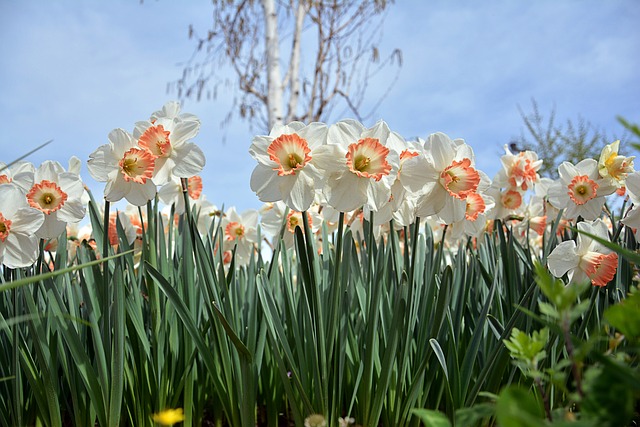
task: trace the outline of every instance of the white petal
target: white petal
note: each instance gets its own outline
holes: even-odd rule
[[[377,211],[389,203],[389,200],[391,196],[391,188],[387,186],[381,181],[376,182],[376,181],[369,179],[366,187],[367,201],[366,203],[372,210]]]
[[[253,171],[250,180],[250,189],[255,192],[260,200],[264,202],[273,202],[282,200],[282,196],[278,182],[278,174],[270,168],[262,164],[258,164]]]
[[[249,209],[247,210],[242,212],[241,216],[241,220],[244,225],[248,227],[253,228],[257,227],[258,222],[259,218],[259,213],[257,210],[253,209]]]
[[[113,157],[117,159],[118,161],[123,157],[125,152],[134,147],[137,143],[129,133],[123,129],[118,128],[111,131],[108,136],[109,141],[113,144],[112,149]]]
[[[159,199],[165,204],[170,205],[178,201],[178,199],[183,199],[182,194],[182,189],[180,181],[173,179],[161,186],[158,192]]]
[[[200,121],[181,121],[176,124],[174,128],[170,133],[169,137],[173,148],[179,148],[186,142],[193,138],[198,134],[200,127]]]
[[[549,187],[547,192],[548,196],[548,202],[552,205],[557,209],[562,209],[566,208],[569,203],[570,199],[567,192],[567,188],[563,181],[559,180],[553,182]]]
[[[10,184],[0,185],[0,213],[6,218],[12,221],[15,221],[16,212],[20,209],[28,206],[25,195],[21,188],[12,183]]]
[[[77,156],[73,156],[69,159],[69,163],[68,172],[71,173],[78,175],[81,173],[81,161]]]
[[[323,191],[329,205],[341,212],[349,212],[364,205],[367,201],[367,179],[362,179],[350,172],[332,175],[329,179]]]
[[[326,144],[327,137],[328,131],[328,126],[324,123],[314,122],[303,128],[298,132],[299,136],[303,138],[307,141],[308,145],[311,150],[322,145]]]
[[[10,268],[16,268],[27,267],[33,264],[37,258],[38,254],[38,240],[35,234],[29,234],[11,233],[5,241],[5,247],[4,251],[3,264]]]
[[[65,172],[58,175],[58,184],[62,190],[66,193],[69,199],[79,199],[83,196],[84,192],[84,188],[83,183],[79,175],[72,173]]]
[[[425,191],[427,186],[432,185],[439,179],[439,173],[423,154],[415,157],[408,159],[403,163],[400,175],[400,180],[405,187],[414,194]]]
[[[594,220],[599,217],[602,213],[602,209],[604,205],[605,199],[604,197],[597,197],[588,201],[584,204],[580,206],[579,214],[586,220]]]
[[[448,198],[451,197],[445,189],[440,184],[436,184],[431,191],[421,196],[418,200],[416,210],[416,216],[423,218],[433,215],[442,210]]]
[[[154,198],[157,192],[157,188],[155,184],[152,180],[147,180],[145,184],[132,183],[130,190],[124,197],[132,204],[136,206],[141,206],[146,205],[147,202]]]
[[[12,223],[10,233],[25,234],[32,234],[41,227],[44,221],[44,214],[39,210],[29,207],[22,207],[17,210],[11,219]]]
[[[621,222],[625,224],[626,226],[637,229],[640,229],[640,206],[636,205],[629,211],[625,217]]]
[[[366,130],[362,133],[361,138],[368,138],[366,137],[378,139],[383,145],[386,145],[386,140],[389,138],[390,130],[386,122],[380,120],[372,127]]]
[[[282,177],[279,181],[280,192],[282,196],[282,200],[293,210],[301,212],[308,210],[312,203],[315,195],[314,186],[314,181],[311,177],[304,173],[298,173],[298,175]]]
[[[627,176],[625,183],[625,185],[633,203],[636,204],[640,204],[640,171],[635,171]]]
[[[81,221],[85,217],[86,213],[85,206],[80,198],[67,200],[63,206],[60,210],[56,212],[59,220],[63,221],[67,223],[73,223]]]
[[[58,175],[64,171],[64,169],[59,162],[48,160],[40,165],[36,171],[34,175],[34,182],[39,183],[44,180],[46,180],[54,183],[58,183]]]
[[[119,172],[114,180],[109,180],[106,185],[104,191],[104,196],[107,201],[112,202],[116,202],[120,200],[124,197],[129,193],[131,186],[131,182],[127,181],[126,182]]]
[[[108,181],[108,175],[113,169],[118,167],[113,154],[111,144],[106,144],[97,148],[94,152],[89,155],[89,159],[87,163],[87,167],[90,174],[96,181],[103,182]]]
[[[38,238],[45,239],[49,239],[58,238],[61,234],[66,228],[66,222],[62,221],[56,217],[59,211],[48,215],[44,215],[44,221],[41,227],[35,233]]]
[[[575,167],[580,175],[587,175],[590,179],[595,180],[600,178],[598,170],[598,164],[596,160],[591,158],[587,158],[589,159],[584,159],[579,162]]]
[[[565,241],[556,246],[553,251],[549,255],[547,261],[549,270],[554,276],[559,278],[569,271],[577,268],[580,260],[576,251],[576,245],[574,241]]]
[[[455,153],[452,141],[446,134],[439,132],[430,135],[425,145],[426,151],[430,153],[432,157],[434,166],[436,170],[441,171],[450,166],[455,157]]]
[[[456,222],[461,221],[465,218],[466,208],[466,201],[450,196],[445,199],[444,205],[441,210],[437,212],[438,217],[446,224],[451,224]]]
[[[175,163],[172,158],[159,157],[155,159],[155,164],[154,168],[153,177],[154,182],[158,185],[163,185],[171,180],[172,176],[172,172],[175,166]]]
[[[273,142],[274,138],[267,136],[255,136],[249,149],[250,155],[257,161],[272,167],[275,167],[275,163],[270,158],[270,156],[267,152],[269,145]]]
[[[565,161],[558,166],[558,170],[559,176],[564,185],[569,185],[574,177],[580,175],[579,171],[576,168],[572,163]]]
[[[175,163],[172,173],[174,176],[182,178],[190,178],[200,173],[203,169],[206,162],[204,154],[200,148],[195,143],[185,143],[178,150],[174,150],[176,157],[172,156]]]
[[[327,144],[316,148],[312,154],[312,163],[319,169],[329,173],[340,171],[344,171],[346,168],[346,150],[340,146],[335,144]]]
[[[327,144],[336,144],[346,149],[351,143],[357,143],[365,129],[363,125],[355,120],[348,119],[340,121],[329,127],[327,137]]]

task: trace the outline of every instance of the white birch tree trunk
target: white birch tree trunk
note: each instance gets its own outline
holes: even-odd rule
[[[300,68],[301,42],[303,26],[306,13],[305,4],[306,0],[298,0],[298,5],[296,11],[296,15],[291,56],[289,64],[288,77],[289,86],[290,90],[286,122],[288,123],[294,120],[297,113],[298,101],[300,93]]]
[[[268,103],[268,114],[269,130],[276,124],[282,124],[283,120],[283,89],[281,77],[278,28],[278,22],[275,4],[275,0],[262,0],[265,23],[265,47],[267,67]]]

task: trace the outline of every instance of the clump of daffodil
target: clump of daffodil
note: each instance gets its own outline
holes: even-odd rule
[[[181,422],[185,420],[183,409],[181,408],[177,408],[175,409],[166,409],[155,414],[153,414],[152,418],[154,422],[166,426],[171,426],[179,422]]]

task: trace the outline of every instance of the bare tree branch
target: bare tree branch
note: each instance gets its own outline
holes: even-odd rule
[[[327,121],[335,108],[342,108],[361,119],[371,115],[386,96],[397,78],[402,62],[398,48],[383,60],[377,44],[388,5],[387,0],[213,0],[212,28],[202,37],[193,26],[189,27],[189,38],[197,42],[193,55],[185,64],[181,78],[168,85],[168,89],[177,92],[179,98],[216,98],[220,87],[234,87],[238,90],[233,102],[233,111],[224,119],[226,124],[236,114],[254,126],[268,131],[272,124],[284,121]],[[379,72],[394,70],[395,77],[388,79],[391,85],[373,102],[367,102],[368,81]],[[226,70],[231,70],[235,80],[223,77]],[[280,78],[280,67],[287,67],[284,79]],[[370,110],[369,114],[360,111],[366,105]]]

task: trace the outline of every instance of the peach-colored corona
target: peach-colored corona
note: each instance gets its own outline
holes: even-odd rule
[[[278,176],[295,175],[297,171],[303,168],[307,163],[311,161],[310,150],[307,141],[296,134],[283,134],[278,137],[271,143],[267,149],[270,159],[279,165],[273,170],[278,172]]]
[[[514,210],[519,208],[522,204],[522,196],[519,191],[512,190],[508,190],[502,195],[501,200],[502,205],[507,209]]]
[[[196,175],[188,179],[188,184],[187,188],[188,190],[188,194],[191,199],[195,200],[199,199],[202,192],[203,186],[201,177]]]
[[[586,175],[579,175],[574,177],[568,187],[568,194],[571,200],[577,205],[582,205],[593,199],[597,196],[597,190],[599,186],[595,181],[591,179]]]
[[[61,190],[59,186],[54,183],[47,180],[43,180],[33,186],[26,196],[30,206],[39,210],[48,215],[58,210],[63,206],[67,199],[67,194]]]
[[[595,252],[590,252],[583,256],[581,262],[581,266],[587,275],[591,280],[592,284],[599,287],[604,287],[612,280],[616,272],[618,263],[618,255],[615,253],[611,253],[606,255]]]
[[[294,233],[296,227],[300,227],[302,231],[303,225],[303,220],[301,212],[294,211],[290,211],[287,217],[286,224],[287,222],[287,228],[289,232]],[[311,215],[307,212],[307,217],[310,228],[312,225],[312,219]]]
[[[167,157],[171,154],[170,131],[166,131],[162,125],[155,126],[150,126],[141,136],[138,141],[139,146],[148,150],[156,157]]]
[[[141,184],[146,183],[146,180],[152,178],[155,162],[153,154],[147,150],[136,148],[132,148],[124,153],[123,157],[119,162],[119,167],[125,181],[132,181]]]
[[[372,178],[376,181],[380,181],[383,176],[389,175],[392,166],[387,162],[387,157],[390,151],[389,149],[380,143],[378,139],[372,138],[364,138],[355,143],[349,145],[346,156],[347,162],[347,166],[351,172],[360,177],[367,178]]]
[[[233,221],[227,224],[225,231],[226,240],[231,241],[244,238],[245,233],[245,229],[243,225],[238,222]]]
[[[481,195],[477,193],[469,193],[466,198],[466,209],[465,218],[470,221],[475,221],[480,214],[484,213],[486,206],[485,202]]]
[[[470,194],[476,192],[478,185],[480,182],[480,176],[477,170],[471,166],[471,160],[467,158],[460,161],[453,161],[450,166],[444,169],[440,176],[442,184],[451,196],[463,200]]]
[[[13,221],[11,221],[7,219],[0,213],[0,241],[4,242],[9,235],[12,222]]]

